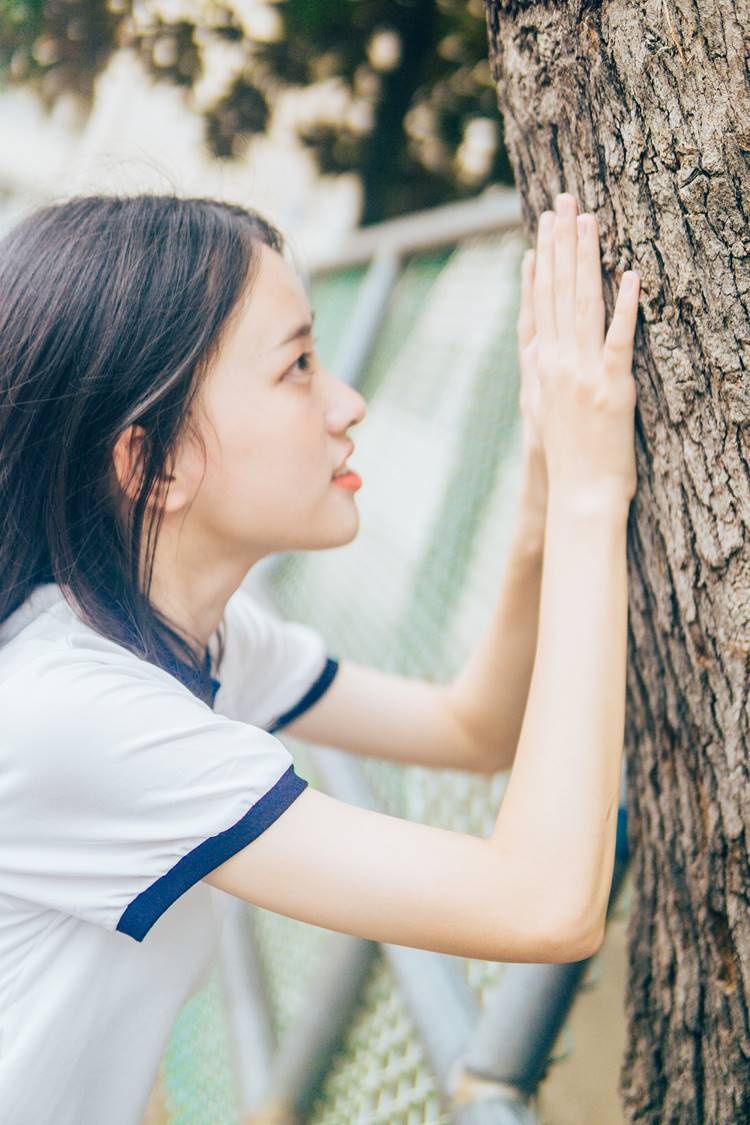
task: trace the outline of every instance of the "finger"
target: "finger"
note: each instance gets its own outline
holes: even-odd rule
[[[596,219],[590,214],[579,215],[577,220],[578,234],[575,327],[578,352],[584,366],[589,367],[601,357],[604,340],[605,312],[602,291],[599,234]]]
[[[555,304],[554,295],[554,243],[553,238],[555,218],[553,211],[544,211],[539,219],[535,260],[534,295],[534,313],[537,335],[542,345],[546,348],[554,347],[556,336]]]
[[[636,271],[627,271],[621,280],[612,320],[604,343],[603,362],[605,374],[610,378],[629,374],[632,368],[633,346],[638,310],[638,302],[640,286],[640,279]]]
[[[575,342],[575,312],[577,233],[576,221],[577,205],[575,198],[570,193],[564,193],[557,196],[555,205],[556,211],[554,234],[555,276],[555,299],[556,321],[558,328],[558,339],[572,346]]]
[[[521,291],[521,300],[518,321],[518,341],[521,348],[527,346],[533,338],[535,333],[533,288],[534,282],[534,250],[528,250],[524,255],[522,262]]]

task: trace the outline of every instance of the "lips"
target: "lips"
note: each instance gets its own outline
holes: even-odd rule
[[[331,480],[333,484],[338,484],[340,488],[352,491],[357,491],[361,486],[362,482],[360,477],[356,472],[350,471]]]

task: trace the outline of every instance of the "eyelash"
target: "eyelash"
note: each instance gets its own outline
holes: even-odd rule
[[[301,354],[287,370],[282,378],[286,380],[286,376],[295,373],[295,370],[302,361],[309,365],[307,368],[301,369],[300,373],[311,376],[313,372],[312,369],[312,363],[314,359],[314,351],[308,351]]]

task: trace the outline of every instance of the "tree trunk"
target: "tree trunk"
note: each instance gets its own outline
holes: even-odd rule
[[[558,192],[568,189],[599,220],[608,322],[621,273],[632,266],[642,275],[641,312],[636,342],[638,488],[629,522],[629,662],[625,743],[634,894],[629,932],[628,1043],[620,1083],[628,1122],[734,1125],[750,1121],[750,808],[748,695],[750,683],[750,268],[750,100],[747,69],[750,0],[557,0],[487,0],[490,54],[511,159],[530,235]]]

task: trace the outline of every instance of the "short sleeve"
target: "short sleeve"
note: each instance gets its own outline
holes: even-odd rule
[[[295,773],[291,756],[282,743],[264,730],[216,713],[167,673],[127,653],[119,663],[77,658],[51,662],[36,679],[39,707],[16,707],[11,699],[0,699],[4,714],[0,745],[0,785],[4,814],[0,821],[0,890],[141,941],[164,911],[198,881],[264,832],[290,805],[308,784]]]
[[[338,670],[339,661],[328,653],[325,640],[317,630],[308,625],[283,619],[264,607],[244,588],[240,587],[227,602],[223,619],[225,651],[218,677],[222,685],[216,709],[234,718],[253,723],[268,731],[280,730],[312,706],[330,686]]]

